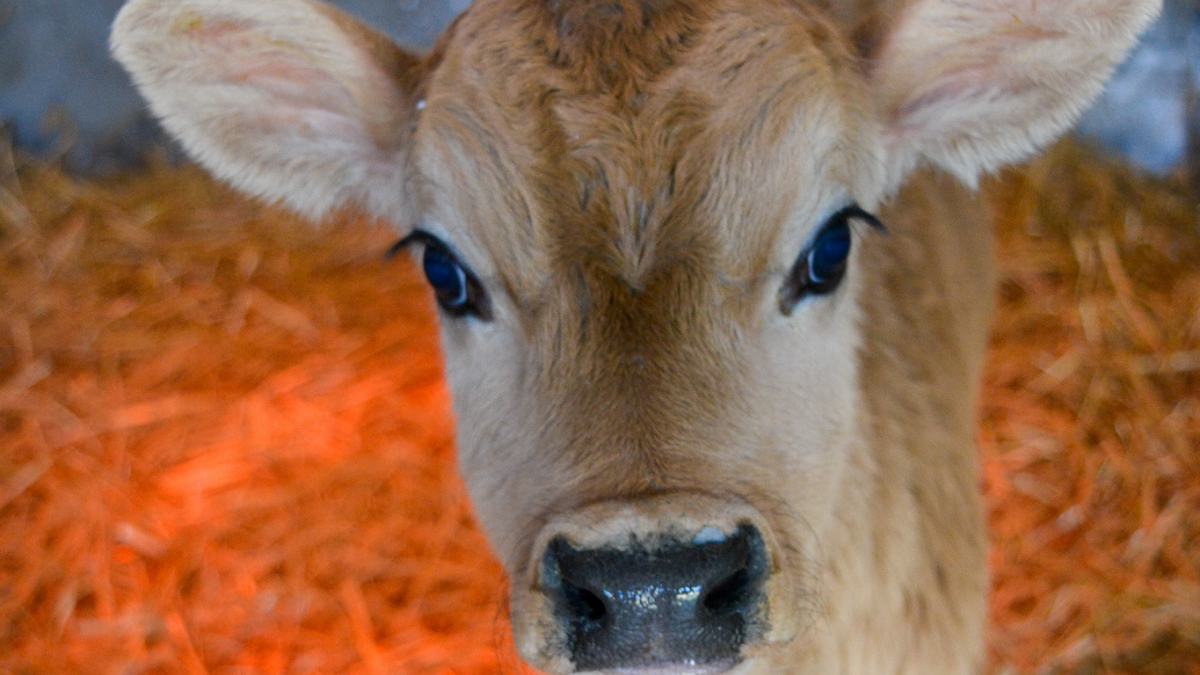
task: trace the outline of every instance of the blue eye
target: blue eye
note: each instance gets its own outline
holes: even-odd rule
[[[814,286],[825,286],[837,283],[844,274],[851,247],[851,233],[848,224],[843,221],[832,224],[822,231],[814,243],[807,256],[808,280]]]
[[[827,220],[811,245],[798,259],[780,293],[780,309],[788,316],[800,301],[809,296],[829,294],[837,288],[845,275],[852,246],[852,232],[849,224],[852,219],[863,220],[881,231],[884,227],[877,218],[853,204],[841,209]]]
[[[387,256],[391,256],[413,244],[423,245],[422,266],[426,278],[433,290],[437,301],[442,310],[454,317],[474,316],[483,321],[489,321],[493,318],[490,301],[482,285],[469,269],[456,258],[447,244],[437,237],[418,228],[400,240],[389,249]]]
[[[455,259],[446,251],[435,245],[426,244],[423,256],[423,269],[428,282],[432,287],[440,304],[449,311],[456,311],[464,307],[468,300],[467,278],[465,272]]]

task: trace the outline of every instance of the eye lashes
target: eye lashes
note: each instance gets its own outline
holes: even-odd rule
[[[873,214],[863,209],[856,203],[852,203],[836,212],[827,220],[831,221],[838,218],[862,220],[875,229],[885,233],[887,232],[886,226]]]
[[[391,245],[384,254],[384,259],[388,261],[401,251],[414,244],[421,244],[435,246],[445,249],[445,245],[439,238],[423,230],[415,229],[410,233]]]

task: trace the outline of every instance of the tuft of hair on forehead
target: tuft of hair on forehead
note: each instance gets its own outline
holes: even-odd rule
[[[551,63],[568,70],[584,90],[607,92],[627,103],[634,103],[644,88],[674,66],[679,55],[690,47],[713,14],[716,0],[701,0],[685,2],[678,0],[549,0],[542,4],[546,47]]]

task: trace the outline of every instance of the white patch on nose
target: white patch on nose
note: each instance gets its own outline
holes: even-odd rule
[[[712,526],[705,526],[693,537],[693,544],[697,546],[707,544],[724,542],[727,538],[726,534],[717,528]]]

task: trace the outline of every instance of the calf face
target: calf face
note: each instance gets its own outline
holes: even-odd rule
[[[1024,157],[1065,129],[1156,9],[1154,0],[927,0],[866,6],[769,0],[477,0],[425,59],[416,59],[329,7],[303,0],[132,0],[117,19],[113,47],[166,125],[201,162],[244,189],[316,216],[350,202],[396,223],[416,251],[440,303],[448,377],[454,394],[461,468],[485,531],[511,577],[514,636],[531,664],[556,673],[599,670],[862,672],[965,672],[979,665],[984,549],[970,436],[974,388],[986,324],[989,261],[986,231],[968,195],[953,180],[914,168],[933,164],[970,185],[979,173]]]

